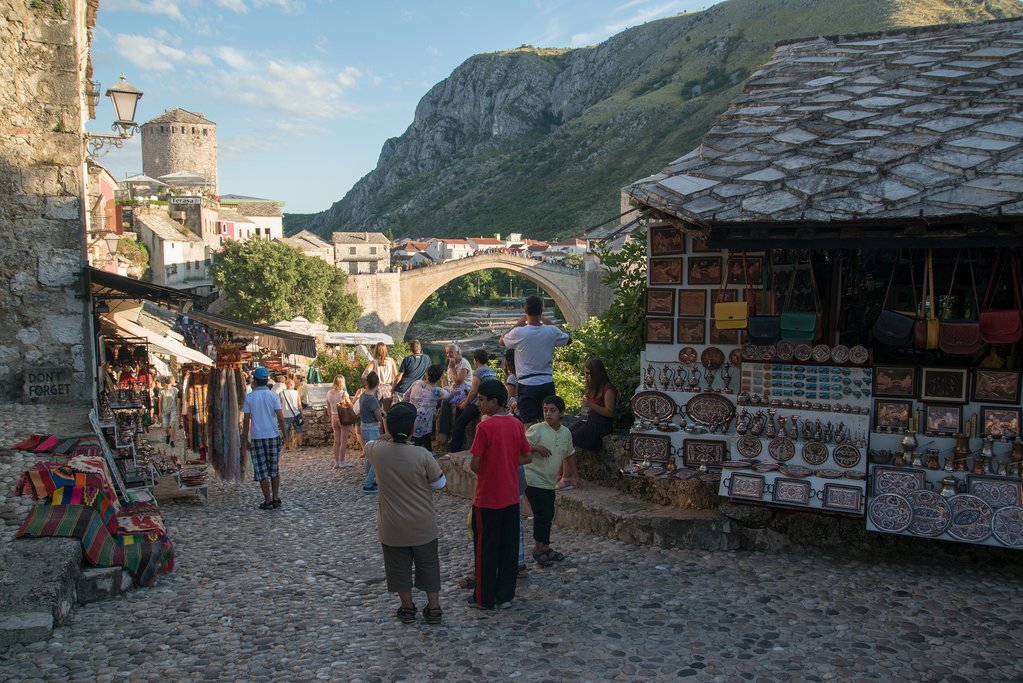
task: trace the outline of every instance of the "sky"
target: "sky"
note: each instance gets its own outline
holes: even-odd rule
[[[384,141],[402,134],[413,121],[417,102],[471,55],[514,48],[526,44],[542,47],[582,47],[594,45],[629,27],[688,11],[706,9],[714,0],[308,0],[101,0],[92,47],[95,75],[104,93],[122,74],[143,93],[135,119],[141,124],[175,107],[202,113],[217,124],[220,194],[239,194],[281,200],[286,212],[303,213],[325,210],[375,167]],[[142,171],[139,135],[99,160],[119,179]],[[114,117],[109,99],[103,98],[89,127],[93,132],[108,132]]]

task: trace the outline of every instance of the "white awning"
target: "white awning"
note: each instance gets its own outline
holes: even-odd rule
[[[163,336],[127,319],[121,314],[117,312],[102,316],[104,320],[132,336],[146,339],[156,352],[174,356],[178,362],[193,362],[212,367],[214,363],[209,357],[198,351],[184,345],[172,338]]]
[[[324,342],[329,345],[357,345],[362,344],[371,345],[382,342],[389,346],[394,344],[393,337],[383,333],[366,333],[362,332],[342,333],[338,333],[330,332],[325,335]]]

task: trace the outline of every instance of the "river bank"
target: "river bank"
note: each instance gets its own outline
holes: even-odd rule
[[[420,338],[424,346],[424,351],[436,362],[444,364],[444,346],[450,343],[457,343],[466,357],[471,349],[484,348],[493,356],[500,356],[504,352],[498,343],[499,336],[509,330],[523,314],[520,306],[478,306],[452,313],[441,320],[410,326],[406,339]],[[560,327],[564,324],[560,317],[555,318],[553,309],[545,309],[544,316],[553,319]]]

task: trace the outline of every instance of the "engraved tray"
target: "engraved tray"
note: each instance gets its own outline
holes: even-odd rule
[[[653,421],[670,419],[675,414],[676,405],[673,399],[666,394],[659,391],[642,391],[634,395],[631,400],[632,413],[639,418]]]
[[[990,505],[980,498],[970,494],[959,494],[947,500],[951,515],[951,519],[947,529],[949,535],[961,541],[974,542],[979,542],[984,540],[992,534],[992,527],[993,511]]]
[[[705,426],[712,426],[726,423],[731,420],[735,412],[735,407],[729,399],[719,394],[713,393],[704,393],[690,399],[686,405],[686,414],[694,421]]]

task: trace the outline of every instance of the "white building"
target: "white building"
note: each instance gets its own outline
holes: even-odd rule
[[[494,251],[505,248],[507,244],[505,240],[493,237],[470,237],[466,239],[475,253],[485,253]]]
[[[254,225],[254,237],[270,240],[278,240],[283,239],[282,201],[232,194],[220,196],[220,206],[233,209],[249,218]]]
[[[390,240],[380,232],[333,232],[332,237],[335,266],[349,274],[360,274],[390,271]]]
[[[161,209],[136,210],[135,217],[135,227],[140,240],[146,245],[150,255],[151,281],[155,284],[184,289],[211,287],[209,271],[210,263],[210,250],[199,236],[173,219]]]
[[[434,238],[430,242],[426,250],[430,257],[439,262],[461,259],[472,255],[474,250],[466,239],[443,238]]]

